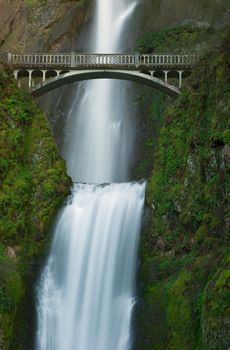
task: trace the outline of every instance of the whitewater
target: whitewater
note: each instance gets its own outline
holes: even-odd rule
[[[54,236],[51,249],[37,286],[37,315],[36,350],[130,350],[132,345],[132,313],[135,302],[135,275],[138,245],[144,202],[145,182],[128,182],[133,140],[132,116],[127,105],[126,83],[109,80],[100,80],[80,84],[67,114],[65,138],[63,154],[67,162],[68,173],[77,184],[73,185],[72,193],[57,219],[54,231]],[[124,50],[132,19],[137,7],[137,2],[129,0],[97,0],[95,11],[95,22],[92,28],[92,40],[89,50],[96,53],[116,53]]]

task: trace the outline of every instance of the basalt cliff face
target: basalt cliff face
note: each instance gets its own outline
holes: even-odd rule
[[[3,20],[0,26],[0,48],[2,51],[25,52],[55,52],[69,50],[74,48],[80,31],[90,18],[90,6],[87,1],[81,0],[76,1],[32,0],[18,0],[10,1],[0,0],[0,9]]]
[[[147,202],[144,229],[141,240],[139,274],[138,280],[139,296],[135,315],[136,325],[136,340],[134,349],[191,349],[226,350],[230,347],[229,326],[230,315],[229,300],[230,272],[229,251],[230,225],[230,205],[229,201],[230,185],[230,121],[229,88],[230,84],[229,63],[229,35],[228,35],[219,49],[211,49],[203,56],[186,83],[182,95],[176,102],[161,100],[155,96],[151,103],[149,125],[155,126],[155,134],[149,135],[144,148],[147,161],[151,152],[155,155],[152,160],[153,169],[146,191]],[[161,110],[155,106],[161,101]]]
[[[141,107],[139,122],[140,134],[138,149],[139,164],[134,175],[138,178],[143,176],[149,178],[146,194],[147,201],[143,232],[141,239],[138,281],[138,299],[135,315],[135,350],[172,349],[226,350],[230,347],[229,326],[230,315],[229,298],[230,276],[229,247],[230,229],[229,223],[230,207],[229,199],[230,187],[229,137],[230,123],[229,88],[230,84],[229,63],[229,21],[225,21],[229,14],[229,6],[227,2],[219,4],[209,3],[205,13],[199,9],[202,2],[198,5],[194,2],[190,12],[185,11],[183,16],[177,17],[179,12],[165,13],[162,6],[154,14],[164,12],[154,22],[145,21],[147,30],[139,39],[137,45],[138,51],[151,52],[196,52],[201,55],[201,60],[191,75],[184,79],[182,95],[176,102],[158,93],[153,94],[146,89],[137,89],[138,102]],[[149,19],[153,18],[150,8],[156,4],[146,3],[149,7]],[[169,8],[170,0],[163,5]],[[161,20],[170,18],[168,22]]]
[[[144,0],[143,4],[144,20],[144,31],[149,31],[153,30],[158,31],[163,29],[167,29],[181,25],[191,24],[199,26],[211,26],[217,29],[219,29],[229,24],[230,15],[229,2],[226,0],[195,0],[190,2],[186,0]]]
[[[66,174],[65,162],[59,155],[46,118],[42,112],[26,93],[19,89],[11,76],[11,72],[0,70],[0,146],[1,150],[0,165],[0,207],[1,211],[0,224],[0,349],[32,349],[33,345],[34,285],[42,261],[47,250],[51,225],[55,215],[70,191],[71,181]]]

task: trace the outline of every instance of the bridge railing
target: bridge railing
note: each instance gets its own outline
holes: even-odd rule
[[[90,66],[94,65],[97,66],[103,66],[107,65],[108,66],[115,66],[120,65],[118,66],[125,65],[135,65],[135,55],[131,54],[86,54],[82,55],[73,55],[73,61],[72,59],[73,66],[83,65],[86,66]]]
[[[199,56],[194,54],[182,54],[178,55],[162,54],[142,54],[138,53],[130,54],[82,54],[71,52],[72,53],[48,54],[19,54],[7,53],[9,54],[0,53],[0,62],[9,64],[15,67],[23,67],[27,68],[32,67],[46,68],[49,67],[72,68],[78,69],[83,67],[87,68],[114,67],[125,67],[134,68],[140,66],[154,67],[181,66],[191,66],[198,62]]]
[[[145,55],[147,54],[141,54],[139,58],[139,63],[145,65],[157,65],[161,66],[170,65],[180,65],[178,66],[185,65],[193,65],[197,63],[199,58],[199,56],[194,54],[168,55],[155,55],[151,54]]]
[[[56,65],[65,66],[70,66],[71,62],[71,58],[70,54],[11,54],[10,62],[9,63],[13,65],[22,65],[26,66],[30,65],[41,66],[58,66]]]
[[[177,66],[186,65],[193,65],[198,62],[199,56],[194,54],[182,55],[167,55],[141,54],[137,53],[135,54],[109,55],[104,54],[98,55],[89,54],[83,55],[75,55],[73,62],[72,60],[74,66],[83,65],[87,66],[91,65],[102,66],[108,65],[119,66],[137,66],[141,65],[148,66],[155,65],[159,66],[174,65],[172,66],[179,65]]]

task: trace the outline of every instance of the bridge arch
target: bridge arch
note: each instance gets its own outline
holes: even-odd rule
[[[36,98],[50,91],[54,90],[59,87],[72,83],[80,81],[95,79],[110,79],[127,80],[135,82],[144,84],[158,90],[163,92],[172,97],[176,97],[180,95],[180,90],[176,87],[169,84],[155,77],[137,71],[113,70],[87,70],[83,71],[71,71],[65,74],[59,75],[40,84],[36,86],[32,89],[31,95]]]
[[[144,69],[140,71],[140,73],[151,76],[151,72],[149,70],[145,69],[144,71]]]
[[[62,75],[66,74],[70,72],[70,70],[61,70],[60,73],[60,75]]]
[[[57,71],[53,69],[54,70],[47,70],[45,74],[46,79],[48,79],[53,78],[58,76],[58,72]]]
[[[14,71],[14,76],[17,81],[18,79],[18,86],[21,87],[27,86],[28,84],[27,82],[29,78],[29,71],[26,69],[20,69],[16,71]]]
[[[17,78],[20,78],[18,79],[22,78],[29,77],[29,71],[26,69],[21,69],[17,71]]]

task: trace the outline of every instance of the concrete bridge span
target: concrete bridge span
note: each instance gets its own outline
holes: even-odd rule
[[[119,79],[139,82],[161,91],[173,97],[179,96],[184,75],[190,73],[193,67],[199,60],[199,56],[194,54],[143,54],[139,53],[125,54],[87,54],[71,52],[71,53],[53,53],[46,54],[40,53],[20,54],[6,53],[0,52],[0,63],[10,66],[13,70],[14,76],[18,83],[19,87],[27,88],[33,97],[37,97],[47,92],[70,83],[91,79]],[[168,80],[173,77],[173,82]]]
[[[141,83],[156,89],[165,93],[172,97],[177,97],[180,93],[180,89],[168,83],[150,75],[137,71],[115,70],[91,70],[75,71],[73,70],[69,72],[62,75],[59,75],[33,87],[31,91],[31,95],[36,98],[42,95],[59,87],[72,83],[86,80],[95,79],[112,79],[127,80],[139,83]]]

